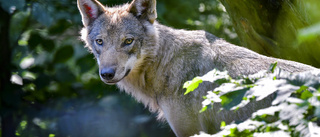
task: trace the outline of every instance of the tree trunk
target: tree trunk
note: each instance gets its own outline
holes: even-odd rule
[[[320,38],[319,34],[306,37],[305,39],[301,33],[303,29],[314,25],[320,22],[319,16],[320,3],[316,0],[243,0],[239,1],[229,0],[220,0],[225,7],[233,23],[235,30],[240,38],[241,44],[240,46],[246,47],[264,55],[296,61],[315,66],[316,67],[320,67]],[[309,9],[312,4],[313,9]]]
[[[1,123],[2,137],[14,137],[15,135],[14,117],[12,112],[8,111],[7,108],[11,105],[7,103],[5,97],[9,97],[6,95],[11,94],[13,94],[10,89],[11,89],[12,85],[10,81],[11,73],[10,69],[11,67],[11,51],[9,39],[9,32],[11,15],[5,11],[1,8],[0,9],[0,19],[1,17],[0,26],[0,65],[1,63],[0,72],[0,95],[1,101],[0,99],[1,105]]]

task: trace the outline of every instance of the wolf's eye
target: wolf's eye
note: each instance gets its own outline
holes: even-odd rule
[[[95,40],[97,44],[101,46],[103,44],[103,40],[101,39],[97,39]]]
[[[133,38],[129,38],[125,40],[124,43],[125,45],[129,45],[135,40]]]

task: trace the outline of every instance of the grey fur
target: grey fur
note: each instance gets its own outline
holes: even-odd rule
[[[190,80],[196,76],[201,76],[215,68],[221,70],[227,70],[232,77],[251,74],[267,69],[271,63],[278,62],[278,66],[284,70],[291,72],[297,72],[315,70],[316,68],[296,62],[283,60],[264,56],[242,47],[235,46],[205,31],[191,31],[174,29],[160,24],[156,21],[156,0],[135,0],[131,3],[115,7],[101,7],[101,4],[95,0],[78,0],[78,5],[85,26],[82,32],[82,38],[91,52],[96,56],[99,66],[101,72],[102,67],[116,67],[116,73],[114,78],[110,80],[101,79],[108,84],[116,84],[121,89],[135,97],[138,100],[150,108],[150,111],[159,113],[159,119],[165,119],[169,124],[177,136],[183,137],[193,135],[203,131],[209,133],[213,133],[219,131],[221,121],[229,122],[247,119],[256,109],[267,107],[270,103],[270,98],[262,101],[248,104],[245,108],[240,109],[236,112],[228,111],[217,112],[220,105],[218,104],[212,109],[200,114],[202,98],[208,90],[212,89],[216,86],[208,83],[203,83],[193,93],[186,95],[182,94],[186,91],[181,87],[185,81]],[[102,13],[96,18],[88,18],[87,11],[82,5],[86,3],[94,3],[93,10],[98,10],[91,13]],[[128,46],[123,45],[124,40],[128,38],[134,38],[134,42]],[[95,43],[95,39],[103,39],[103,45],[99,46]],[[125,72],[130,72],[127,76]]]

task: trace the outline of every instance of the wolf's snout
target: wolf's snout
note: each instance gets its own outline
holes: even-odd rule
[[[100,73],[101,77],[106,80],[110,80],[114,78],[115,74],[115,69],[110,67],[108,68],[103,68]]]

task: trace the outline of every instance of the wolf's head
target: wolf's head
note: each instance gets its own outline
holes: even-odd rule
[[[129,4],[125,4],[121,6],[113,7],[105,7],[96,0],[78,0],[78,7],[81,13],[84,27],[81,33],[82,37],[90,51],[94,54],[99,66],[100,79],[108,84],[114,84],[120,81],[131,73],[139,71],[145,65],[145,61],[153,57],[154,48],[157,42],[157,36],[156,31],[153,25],[157,16],[156,11],[156,0],[135,0]]]

